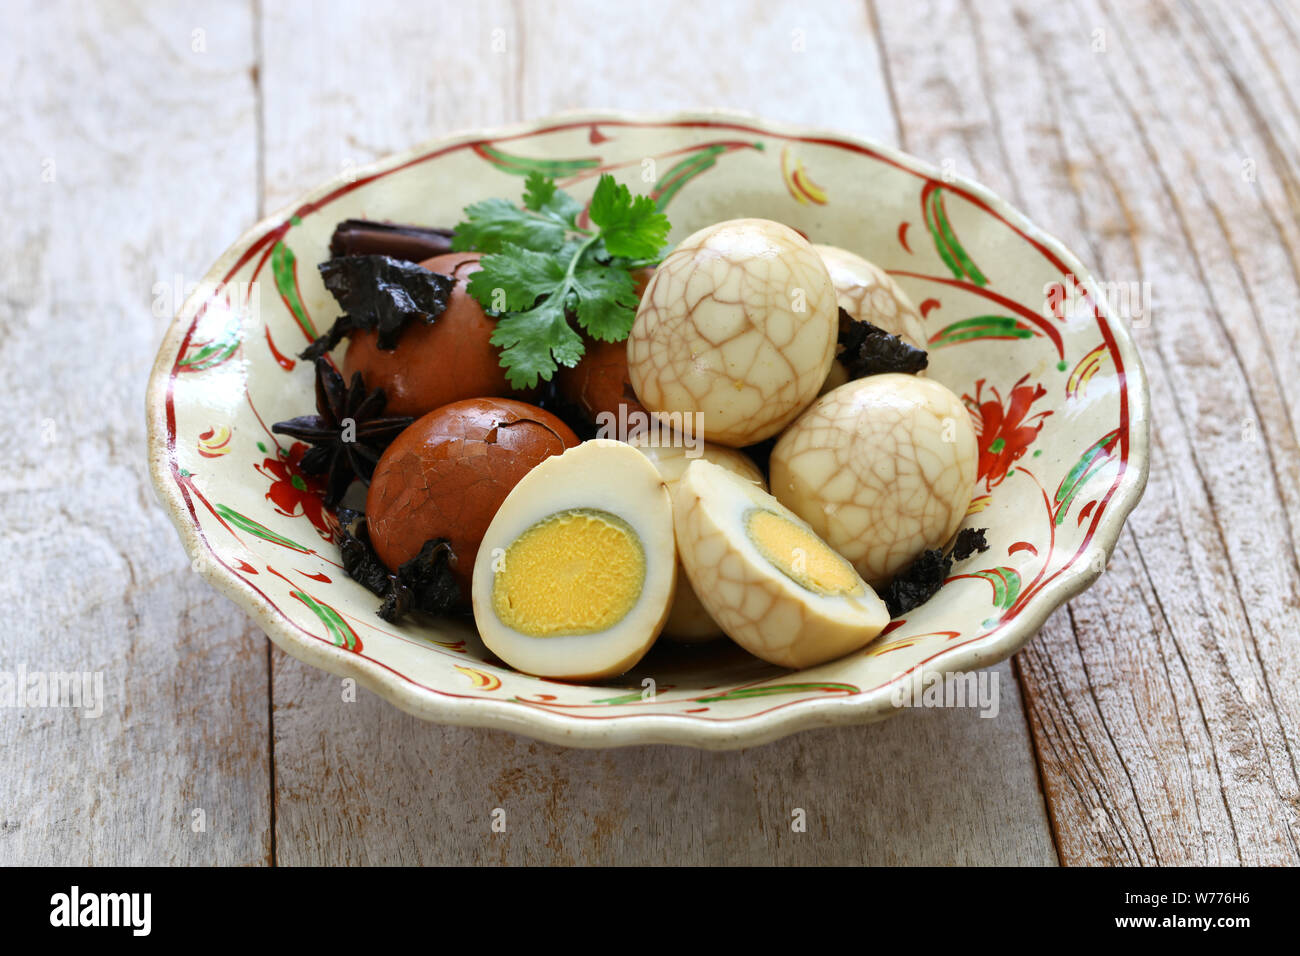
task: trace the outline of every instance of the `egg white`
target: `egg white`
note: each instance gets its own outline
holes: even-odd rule
[[[581,680],[618,675],[636,664],[656,639],[666,620],[675,588],[677,568],[670,496],[657,470],[642,453],[619,441],[594,439],[546,459],[517,483],[490,523],[478,553],[472,577],[472,605],[480,635],[490,650],[513,668],[536,676]],[[527,530],[550,515],[576,509],[604,511],[623,519],[639,538],[645,557],[645,574],[638,600],[620,621],[598,633],[538,637],[520,632],[501,621],[494,609],[495,560]]]
[[[890,622],[884,603],[867,583],[858,578],[859,591],[847,594],[819,594],[800,585],[767,559],[745,530],[746,515],[755,508],[772,512],[813,533],[809,525],[761,489],[709,461],[697,460],[689,465],[674,492],[673,501],[679,558],[696,594],[723,631],[746,650],[771,663],[790,668],[805,668],[836,658],[867,645]]]

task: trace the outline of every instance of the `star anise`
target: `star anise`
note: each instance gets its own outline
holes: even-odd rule
[[[298,467],[309,476],[328,473],[324,503],[327,508],[335,509],[355,478],[368,483],[382,452],[414,419],[400,416],[381,417],[387,399],[382,387],[367,392],[360,373],[355,373],[350,384],[345,387],[343,378],[325,358],[315,360],[317,415],[302,416],[273,424],[270,430],[305,441],[313,446],[302,457]]]

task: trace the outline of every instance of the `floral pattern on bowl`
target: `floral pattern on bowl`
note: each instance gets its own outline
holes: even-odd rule
[[[759,744],[808,727],[871,721],[894,713],[893,691],[930,673],[973,670],[1005,659],[1030,639],[1051,611],[1096,579],[1145,483],[1148,463],[1148,398],[1142,366],[1126,328],[1109,316],[1098,286],[1070,253],[990,192],[886,147],[835,133],[801,129],[730,112],[649,116],[601,112],[563,115],[508,129],[463,134],[439,140],[327,184],[292,208],[261,222],[224,253],[177,315],[153,368],[147,403],[151,476],[197,568],[292,655],[338,675],[352,677],[413,715],[445,723],[496,727],[571,746],[604,746],[663,742],[719,749]],[[351,217],[453,226],[470,200],[521,194],[524,174],[541,169],[582,198],[604,171],[651,195],[672,219],[674,241],[716,220],[752,215],[784,221],[819,242],[846,247],[885,267],[914,299],[924,319],[933,376],[964,399],[980,437],[979,477],[967,524],[988,529],[989,550],[957,564],[940,596],[898,619],[868,648],[797,674],[766,665],[725,641],[691,648],[660,642],[633,673],[591,686],[531,678],[493,659],[468,621],[390,625],[375,616],[376,599],[342,572],[317,483],[297,468],[304,447],[271,434],[268,423],[301,414],[311,403],[312,368],[294,357],[336,314],[317,273],[335,223]]]

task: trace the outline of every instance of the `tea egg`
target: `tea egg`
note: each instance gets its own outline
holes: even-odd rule
[[[926,339],[922,317],[906,293],[886,271],[863,257],[842,248],[820,244],[813,246],[826,265],[835,290],[838,304],[856,321],[866,321],[891,334],[899,336],[906,343],[920,349],[926,349]],[[849,376],[837,360],[833,365],[823,387],[823,393],[849,381]]]
[[[629,378],[637,397],[651,413],[667,416],[699,415],[703,434],[709,441],[735,447],[756,443],[781,431],[817,394],[833,362],[838,334],[838,310],[829,272],[809,242],[790,227],[765,219],[741,219],[716,223],[689,236],[664,259],[649,282],[627,342]]]
[[[690,462],[702,458],[740,476],[761,489],[766,490],[766,482],[761,471],[747,455],[740,451],[705,442],[695,449],[682,444],[672,445],[653,444],[643,435],[629,437],[629,443],[638,448],[655,466],[671,495]],[[679,565],[677,589],[663,633],[669,639],[684,643],[700,643],[721,637],[723,632],[707,611]]]
[[[641,452],[621,442],[596,438],[537,464],[512,490],[495,515],[484,536],[473,571],[472,604],[480,635],[489,649],[516,670],[542,677],[584,680],[618,675],[635,665],[656,639],[667,617],[676,582],[675,543],[669,494],[657,470]]]
[[[434,322],[411,321],[403,330],[394,349],[379,349],[377,329],[354,329],[343,357],[343,375],[346,382],[358,371],[369,388],[384,388],[387,414],[420,417],[450,403],[478,398],[509,396],[513,391],[501,366],[499,351],[490,341],[496,323],[467,291],[470,277],[482,268],[479,253],[457,252],[434,257],[419,263],[426,269],[451,277],[454,281],[443,313]]]
[[[476,398],[445,405],[416,420],[389,445],[376,465],[365,503],[369,533],[379,559],[392,570],[415,558],[430,538],[448,538],[454,557],[452,568],[463,596],[467,597],[478,548],[491,519],[516,483],[542,460],[579,444],[579,439],[567,425],[552,413],[516,400],[500,398]]]
[[[809,525],[771,496],[745,478],[703,459],[689,463],[672,496],[680,560],[699,599],[728,636],[755,656],[779,666],[798,669],[812,666],[861,648],[877,636],[891,619],[883,602],[843,557],[818,538]]]
[[[872,586],[882,586],[928,549],[941,546],[958,530],[970,504],[977,472],[978,446],[969,414],[958,397],[938,382],[909,375],[888,373],[869,376],[836,388],[816,401],[777,441],[770,459],[771,492],[846,558]]]

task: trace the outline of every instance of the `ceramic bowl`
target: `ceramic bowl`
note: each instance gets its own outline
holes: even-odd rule
[[[1052,611],[1096,579],[1145,483],[1148,465],[1148,394],[1143,370],[1128,330],[1108,312],[1103,291],[1070,252],[990,191],[892,149],[854,137],[717,112],[652,115],[588,112],[442,138],[330,182],[250,230],[218,259],[171,325],[152,372],[147,401],[151,478],[197,568],[289,654],[332,673],[353,678],[407,712],[440,723],[493,727],[575,747],[667,743],[718,749],[754,745],[806,728],[872,721],[896,712],[897,691],[939,672],[970,671],[1005,659],[1028,641]],[[725,640],[701,646],[658,644],[633,672],[609,682],[583,686],[528,677],[496,662],[469,625],[453,622],[391,626],[375,616],[377,599],[343,574],[319,497],[295,469],[293,444],[270,432],[267,425],[311,410],[312,368],[293,356],[337,315],[316,271],[336,222],[351,217],[453,226],[467,202],[490,197],[518,197],[531,169],[546,170],[583,198],[603,171],[654,197],[673,221],[673,241],[719,219],[762,216],[790,224],[814,240],[851,249],[889,270],[920,308],[929,342],[931,375],[965,400],[980,437],[978,483],[966,525],[986,528],[990,549],[957,565],[940,595],[899,619],[863,651],[798,673],[766,665]]]

